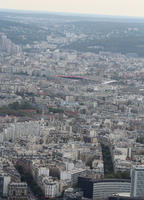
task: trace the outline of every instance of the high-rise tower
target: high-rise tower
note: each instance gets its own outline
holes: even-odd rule
[[[136,166],[132,168],[131,175],[131,197],[144,197],[144,165],[142,166]]]

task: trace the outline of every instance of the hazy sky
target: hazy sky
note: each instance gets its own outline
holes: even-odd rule
[[[31,10],[39,10],[63,12],[82,13],[99,14],[112,15],[133,16],[143,16],[144,18],[144,0],[0,0],[0,8],[16,9]]]

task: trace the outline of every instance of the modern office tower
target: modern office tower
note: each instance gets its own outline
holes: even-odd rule
[[[88,178],[83,177],[79,177],[78,180],[78,185],[80,189],[84,192],[84,196],[85,198],[89,198],[95,200],[107,200],[109,196],[111,196],[112,194],[125,193],[129,193],[130,195],[130,180],[125,179],[103,179],[95,180]]]
[[[136,166],[132,168],[131,175],[131,197],[144,197],[144,166]]]

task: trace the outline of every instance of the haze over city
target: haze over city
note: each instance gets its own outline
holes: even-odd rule
[[[0,200],[144,200],[144,14],[143,10],[144,4],[143,0],[40,0],[1,0],[0,9]]]
[[[92,14],[110,15],[125,16],[131,16],[144,17],[144,13],[143,11],[144,5],[144,1],[142,0],[4,0],[6,1],[1,1],[0,6],[0,8],[10,9],[31,10],[43,11],[56,12],[79,13]]]

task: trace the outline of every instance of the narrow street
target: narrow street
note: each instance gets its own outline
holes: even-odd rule
[[[38,200],[34,195],[30,189],[29,187],[28,189],[28,200]]]

